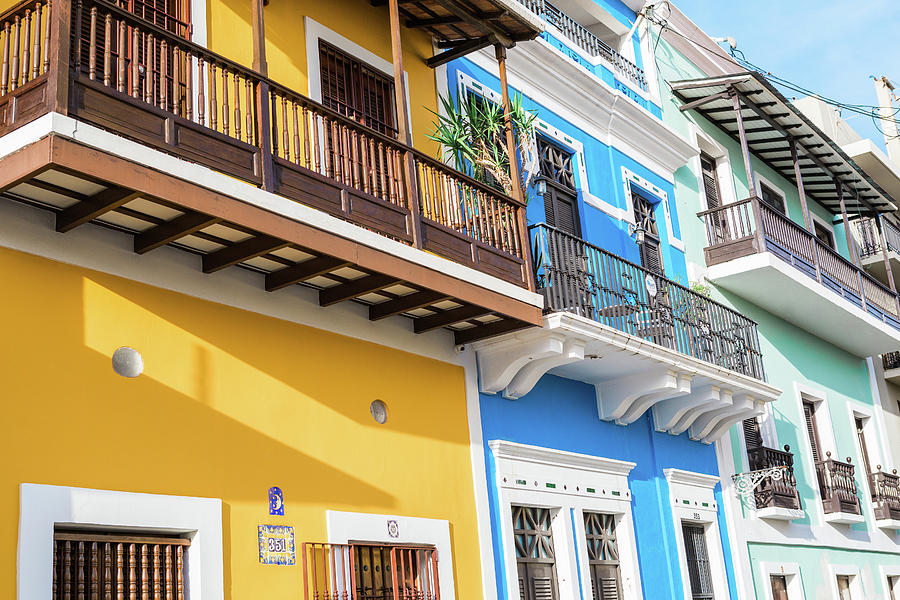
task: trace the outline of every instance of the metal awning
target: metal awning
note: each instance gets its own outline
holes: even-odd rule
[[[733,94],[739,98],[749,151],[788,180],[797,184],[791,146],[792,141],[796,144],[802,181],[807,196],[817,201],[834,214],[840,214],[840,199],[835,181],[841,181],[847,212],[868,214],[896,210],[893,198],[876,183],[833,141],[796,108],[760,73],[747,72],[732,75],[672,82],[671,86],[676,96],[685,103],[680,110],[695,110],[735,139],[740,140]]]
[[[399,0],[399,8],[402,20],[407,27],[421,29],[428,32],[445,51],[426,60],[428,65],[434,67],[469,53],[491,45],[499,44],[511,48],[515,43],[535,39],[545,28],[540,18],[517,0]],[[386,0],[373,0],[373,4],[386,4]]]

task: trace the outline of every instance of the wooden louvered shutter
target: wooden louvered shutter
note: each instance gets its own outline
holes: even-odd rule
[[[718,182],[716,175],[715,160],[705,154],[701,154],[701,167],[703,183],[706,196],[708,209],[718,208],[721,204]]]
[[[545,217],[548,224],[574,236],[580,236],[577,214],[576,196],[561,189],[548,182],[546,195],[544,195]]]
[[[743,430],[745,439],[746,447],[748,451],[759,448],[763,446],[758,419],[754,417],[743,421]]]
[[[518,506],[512,506],[513,530],[521,600],[557,600],[558,596],[555,569],[555,555],[552,538],[550,509],[545,508]]]
[[[702,526],[685,525],[683,527],[683,537],[692,596],[693,600],[710,600],[714,599],[712,584],[712,580],[704,529]]]
[[[815,409],[813,403],[804,401],[803,404],[804,414],[807,430],[811,445],[813,460],[817,462],[821,460],[819,439],[815,417]]]
[[[644,242],[640,247],[640,253],[641,263],[644,268],[656,274],[663,275],[663,265],[661,257],[660,244],[659,240],[647,235]]]

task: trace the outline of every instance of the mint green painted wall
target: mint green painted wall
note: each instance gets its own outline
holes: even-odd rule
[[[837,565],[859,568],[863,595],[861,600],[890,600],[886,577],[882,575],[881,567],[898,568],[898,557],[876,553],[848,550],[792,545],[748,544],[753,574],[753,580],[757,598],[767,598],[766,590],[770,585],[768,577],[762,570],[762,563],[795,563],[799,569],[805,600],[835,600],[835,595],[831,575],[830,566]]]

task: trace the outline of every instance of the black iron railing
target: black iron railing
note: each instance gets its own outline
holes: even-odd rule
[[[882,355],[883,367],[885,371],[900,368],[900,351],[894,351]]]
[[[860,257],[866,257],[873,256],[882,252],[881,236],[874,218],[865,217],[852,221],[851,226],[860,251]],[[881,222],[884,229],[884,235],[889,251],[900,252],[900,228],[891,222],[882,218]]]
[[[592,57],[601,56],[614,66],[616,70],[637,84],[642,89],[646,89],[646,81],[644,71],[582,25],[561,10],[545,0],[517,0],[539,16],[545,21],[559,30],[570,40]]]
[[[754,491],[756,508],[759,509],[773,507],[796,509],[802,509],[800,497],[797,488],[793,467],[793,456],[788,445],[784,445],[784,451],[765,447],[754,448],[748,451],[749,465],[751,471],[767,469],[775,467],[787,467],[780,480],[767,476]]]
[[[756,323],[742,314],[672,281],[565,232],[542,223],[530,228],[534,246],[535,279],[537,287],[545,296],[548,310],[571,312],[679,352],[765,381]]]

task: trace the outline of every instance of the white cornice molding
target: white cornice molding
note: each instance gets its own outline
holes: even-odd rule
[[[550,466],[576,469],[593,472],[627,477],[631,470],[635,467],[636,463],[547,448],[500,440],[490,440],[489,445],[496,460],[507,460],[533,463]]]
[[[710,489],[714,488],[719,481],[720,477],[673,468],[668,468],[663,470],[666,478],[669,484],[679,484]]]
[[[614,147],[656,173],[668,181],[673,182],[673,172],[700,153],[695,145],[653,115],[622,92],[611,87],[597,76],[561,53],[542,39],[521,44],[510,54],[507,62],[510,85],[541,104],[552,108],[555,113],[604,143]],[[479,66],[492,74],[496,69],[495,59],[484,50],[468,56]]]

